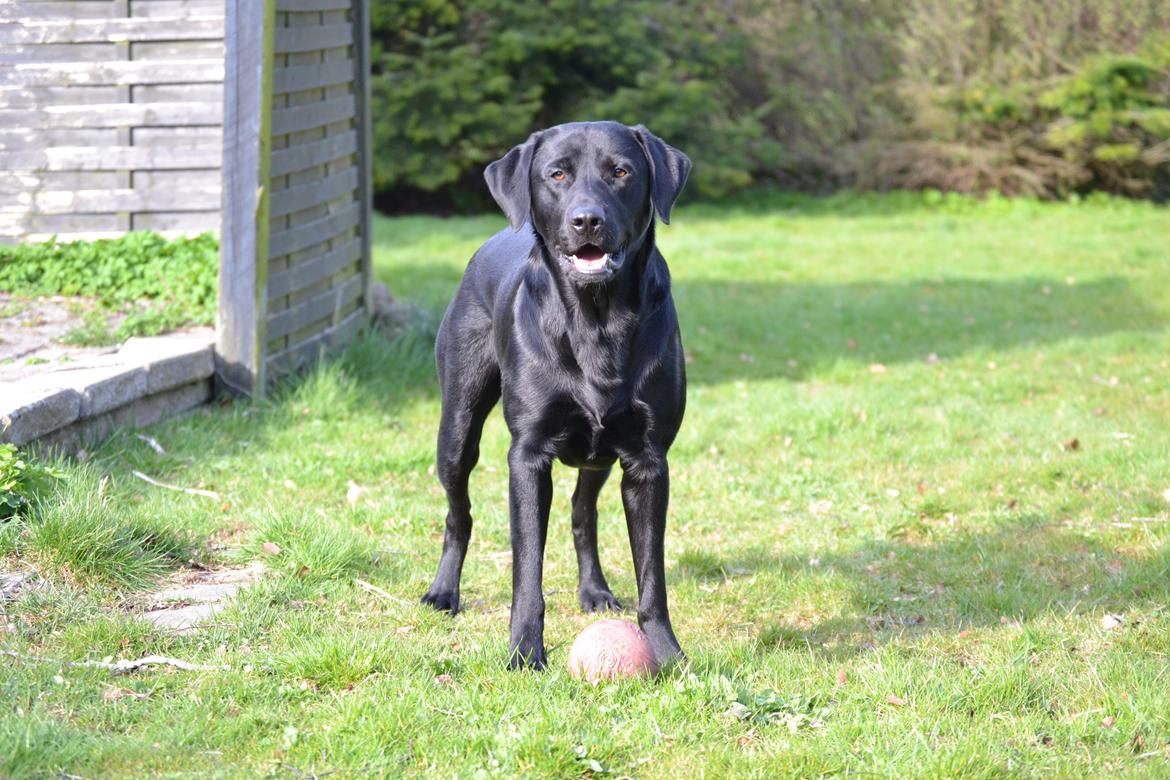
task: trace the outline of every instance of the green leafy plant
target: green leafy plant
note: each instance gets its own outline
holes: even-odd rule
[[[14,444],[0,444],[0,519],[10,518],[25,509],[37,496],[47,492],[55,481],[64,478],[64,473],[55,468],[34,462],[23,457]]]
[[[789,696],[783,696],[771,690],[756,692],[740,689],[729,703],[727,713],[738,720],[757,725],[765,725],[782,722],[793,734],[802,729],[821,727],[830,710],[819,695],[794,694]]]
[[[98,306],[85,315],[83,325],[65,336],[67,343],[90,345],[115,343],[135,335],[154,335],[186,325],[208,325],[214,322],[217,295],[218,241],[211,233],[169,240],[150,232],[133,232],[116,239],[62,243],[52,240],[43,243],[0,247],[0,288],[17,296],[57,295],[95,297]],[[122,315],[120,323],[110,324],[114,315]]]

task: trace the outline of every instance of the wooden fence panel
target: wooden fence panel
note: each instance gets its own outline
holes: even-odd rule
[[[349,339],[368,320],[370,279],[369,0],[0,0],[0,171],[0,241],[112,237],[136,228],[185,233],[213,230],[222,233],[217,362],[223,385],[260,396],[272,379],[293,371]]]
[[[104,237],[139,228],[188,233],[220,229],[218,177],[222,162],[224,12],[222,0],[88,0],[84,2],[34,2],[30,0],[6,0],[0,4],[0,166],[14,190],[0,202],[0,242],[37,241],[55,235],[61,240]],[[176,189],[155,171],[179,172],[196,185]],[[92,179],[93,172],[107,172],[111,181]]]
[[[370,223],[368,92],[368,0],[266,0],[264,14],[245,14],[243,0],[228,0],[225,142],[224,232],[221,280],[232,280],[231,290],[221,281],[220,349],[224,381],[234,388],[258,396],[272,380],[295,371],[351,338],[369,317]],[[263,54],[257,62],[232,52],[243,47]]]

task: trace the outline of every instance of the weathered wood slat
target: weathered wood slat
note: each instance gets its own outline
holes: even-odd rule
[[[158,231],[179,230],[193,232],[218,231],[221,223],[220,211],[217,207],[215,210],[203,211],[184,210],[177,212],[140,212],[132,215],[132,229],[137,230],[147,230]]]
[[[91,87],[13,87],[0,87],[0,106],[8,108],[35,107],[43,105],[52,105],[71,104],[75,105],[109,103],[118,100],[118,88],[105,86]]]
[[[336,213],[286,230],[272,233],[270,237],[270,257],[278,257],[295,252],[325,241],[352,229],[359,221],[361,215],[360,204],[355,203]]]
[[[165,62],[137,61],[88,63],[18,63],[0,70],[0,85],[35,87],[85,85],[111,85],[126,86],[142,84],[164,84],[222,82],[224,78],[224,66],[222,61],[210,59],[174,60]]]
[[[219,169],[222,163],[222,152],[215,148],[106,147],[53,147],[41,149],[14,151],[0,151],[0,169],[11,172],[30,171],[72,171]]]
[[[291,27],[279,28],[276,32],[275,51],[279,54],[306,52],[351,45],[353,41],[353,27],[349,23],[339,25],[325,25],[314,27]]]
[[[105,213],[192,210],[210,210],[218,208],[220,203],[220,188],[190,188],[182,190],[138,190],[126,189],[104,190],[52,191],[31,192],[7,198],[0,208],[0,212],[48,215],[76,213],[107,214]]]
[[[193,127],[155,127],[151,128],[137,127],[134,132],[134,146],[158,146],[170,148],[183,147],[191,147],[223,149],[223,132],[221,126],[195,126]]]
[[[195,17],[183,18],[154,18],[26,20],[21,22],[0,23],[0,44],[39,44],[195,40],[222,40],[224,33],[224,20],[222,16]]]
[[[29,129],[80,128],[106,127],[222,125],[223,107],[222,103],[173,102],[169,103],[137,104],[103,104],[72,106],[50,106],[37,109],[0,109],[0,128],[9,129],[21,128]]]
[[[147,41],[133,43],[135,61],[153,61],[159,64],[170,61],[211,60],[222,62],[225,56],[223,40],[187,40],[185,41]]]
[[[281,94],[347,83],[354,79],[355,73],[353,60],[339,60],[320,64],[290,66],[276,69],[274,73],[274,94]]]
[[[76,2],[76,0],[68,0],[53,2],[25,2],[21,0],[5,0],[0,6],[0,20],[20,22],[33,19],[56,19],[72,17],[79,19],[93,19],[114,18],[121,15],[113,2],[109,0],[101,2]]]
[[[85,43],[81,44],[28,44],[0,45],[0,66],[19,63],[43,63],[109,62],[125,58],[125,47],[112,43]],[[7,26],[0,22],[0,30]]]
[[[270,340],[278,339],[341,311],[345,306],[361,296],[363,289],[361,274],[356,274],[341,284],[291,308],[271,314],[268,320],[267,337]]]
[[[225,11],[225,5],[224,0],[148,0],[144,2],[140,0],[135,0],[131,6],[131,17],[158,18],[169,18],[195,16],[216,16],[223,15]]]
[[[310,12],[346,10],[351,7],[352,0],[277,0],[277,12]]]
[[[357,150],[357,132],[351,131],[346,133],[330,136],[322,140],[273,151],[271,157],[271,175],[277,177],[322,165],[354,154]]]
[[[288,108],[273,110],[272,131],[275,136],[311,129],[354,117],[357,111],[353,94],[342,97]]]
[[[350,341],[358,333],[368,317],[366,310],[360,307],[347,315],[339,324],[331,326],[312,338],[271,355],[268,360],[268,369],[271,375],[284,375],[297,371],[320,357],[333,351],[333,349]]]
[[[280,190],[273,191],[270,216],[277,217],[300,211],[313,206],[337,199],[356,190],[359,185],[358,169],[354,167],[344,171],[313,181]]]
[[[268,279],[268,297],[272,299],[298,291],[329,277],[358,261],[361,255],[361,239],[354,239],[340,247],[289,268],[271,272]]]
[[[44,230],[38,229],[30,230],[23,226],[5,227],[0,222],[0,243],[40,243],[53,239],[63,242],[90,241],[119,238],[125,235],[126,230],[74,230],[64,229]],[[169,239],[204,232],[204,229],[187,230],[181,229],[155,230],[162,237]]]

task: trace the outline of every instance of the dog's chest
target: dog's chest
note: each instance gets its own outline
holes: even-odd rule
[[[557,457],[567,465],[575,467],[608,467],[624,453],[635,450],[646,432],[645,418],[622,384],[599,386],[585,382],[550,407],[547,421],[555,431],[552,438],[555,443]]]

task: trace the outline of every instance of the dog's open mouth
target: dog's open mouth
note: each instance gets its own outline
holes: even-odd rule
[[[574,269],[584,274],[600,273],[606,269],[611,256],[595,244],[585,244],[567,257]]]

